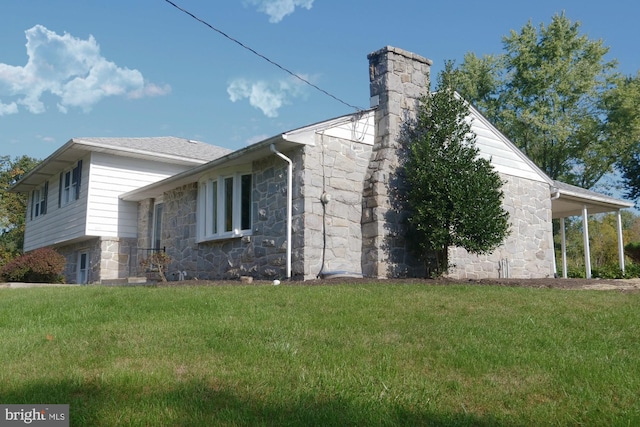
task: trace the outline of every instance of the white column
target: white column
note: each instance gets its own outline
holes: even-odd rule
[[[586,278],[589,279],[591,278],[591,273],[590,250],[589,240],[588,221],[588,216],[587,207],[585,204],[583,207],[583,232],[584,250],[585,266]]]
[[[568,278],[567,269],[567,262],[566,245],[565,218],[560,218],[561,236],[561,240],[562,262],[562,278]]]
[[[618,241],[619,261],[620,269],[624,275],[625,269],[625,263],[624,246],[622,230],[622,224],[621,211],[619,208],[617,211],[617,227]]]

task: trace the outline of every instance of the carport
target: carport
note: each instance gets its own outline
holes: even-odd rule
[[[582,216],[584,251],[586,277],[591,279],[591,257],[589,243],[588,215],[600,213],[616,212],[617,218],[617,231],[620,270],[625,271],[624,252],[624,245],[622,232],[621,209],[633,207],[633,203],[598,193],[558,181],[554,181],[551,189],[552,219],[560,219],[562,254],[562,277],[567,278],[566,242],[565,233],[565,218],[573,216]],[[555,251],[554,252],[554,264],[556,264]]]

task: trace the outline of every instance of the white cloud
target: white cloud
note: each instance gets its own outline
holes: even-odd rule
[[[17,104],[15,102],[8,104],[4,104],[0,102],[0,116],[8,114],[14,114],[18,112]]]
[[[259,109],[268,117],[274,118],[278,116],[278,110],[284,105],[289,104],[291,99],[302,95],[302,85],[296,81],[288,80],[282,80],[272,83],[260,80],[260,81],[251,82],[245,79],[235,79],[228,86],[227,91],[232,102],[239,101],[243,99],[249,99],[250,105]]]
[[[47,109],[41,100],[42,94],[49,93],[60,98],[57,106],[60,111],[65,112],[72,107],[88,111],[103,98],[110,96],[126,96],[130,98],[138,98],[146,96],[158,96],[166,94],[171,90],[169,86],[160,87],[146,81],[138,70],[120,67],[101,56],[99,46],[92,35],[86,40],[76,38],[67,33],[61,36],[41,25],[37,25],[26,31],[28,61],[24,67],[7,65],[0,63],[0,99],[13,98],[9,104],[0,102],[0,115],[18,113],[18,106],[22,106],[32,113],[42,113]]]
[[[313,4],[314,0],[248,0],[248,3],[255,5],[259,11],[269,15],[269,22],[274,23],[280,22],[284,17],[293,13],[296,7],[301,7],[310,10]]]

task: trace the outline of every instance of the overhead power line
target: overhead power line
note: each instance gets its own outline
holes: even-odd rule
[[[231,41],[239,45],[250,52],[266,61],[299,80],[308,85],[339,102],[357,111],[361,111],[362,109],[346,102],[323,89],[312,83],[306,79],[284,67],[236,39],[222,31],[185,9],[179,6],[171,0],[164,0],[177,9],[210,28]]]

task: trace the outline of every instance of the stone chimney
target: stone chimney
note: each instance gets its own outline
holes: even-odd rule
[[[363,242],[362,261],[363,275],[377,278],[414,276],[421,267],[408,253],[404,236],[406,215],[401,202],[397,197],[397,172],[401,145],[399,141],[403,126],[409,120],[415,118],[416,108],[420,97],[426,94],[429,89],[429,74],[432,61],[402,49],[388,46],[368,55],[369,65],[371,105],[377,107],[375,114],[375,141],[363,189],[362,237]]]

